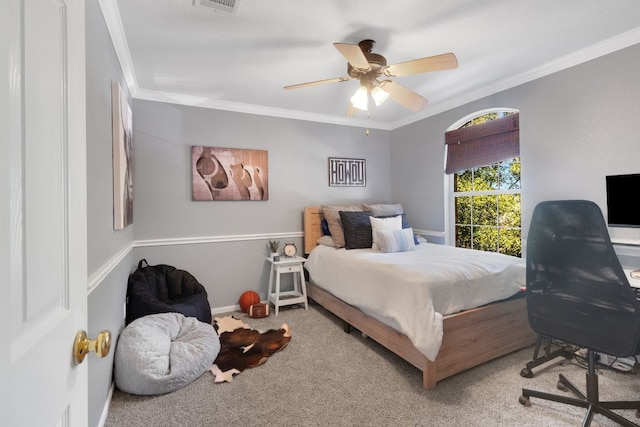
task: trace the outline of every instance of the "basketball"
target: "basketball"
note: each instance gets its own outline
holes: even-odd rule
[[[250,306],[260,302],[260,298],[258,294],[254,291],[245,291],[241,296],[239,300],[239,305],[243,312],[248,312]]]

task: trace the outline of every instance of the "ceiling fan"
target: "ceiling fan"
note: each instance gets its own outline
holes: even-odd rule
[[[381,105],[388,97],[414,112],[418,111],[426,105],[427,99],[407,88],[389,79],[377,80],[384,77],[397,77],[409,75],[457,68],[458,64],[456,57],[453,53],[449,53],[413,60],[387,66],[387,61],[384,56],[371,52],[376,41],[366,39],[357,44],[339,43],[332,43],[347,60],[347,76],[285,86],[285,90],[295,89],[329,83],[336,83],[356,79],[360,80],[360,86],[351,99],[346,115],[350,116],[360,110],[367,110],[369,97],[370,94],[376,105]]]

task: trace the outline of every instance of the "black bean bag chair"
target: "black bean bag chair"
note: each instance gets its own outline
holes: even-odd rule
[[[145,259],[141,259],[137,268],[128,278],[126,313],[126,325],[138,318],[152,314],[177,312],[187,317],[194,317],[203,322],[211,324],[211,311],[206,290],[191,274],[186,271],[178,269],[172,266],[162,264],[151,266]]]

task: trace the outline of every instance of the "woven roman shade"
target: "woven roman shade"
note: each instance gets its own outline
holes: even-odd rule
[[[447,157],[445,173],[450,174],[476,167],[485,166],[519,156],[519,112],[504,117],[479,124],[446,132],[445,137],[445,142],[447,149]]]

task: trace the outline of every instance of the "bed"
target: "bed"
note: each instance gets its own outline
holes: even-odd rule
[[[388,313],[377,313],[369,301],[358,301],[354,293],[344,293],[343,288],[348,288],[335,277],[342,277],[351,284],[353,276],[340,269],[335,276],[321,275],[316,266],[319,258],[327,258],[331,264],[338,261],[331,258],[331,251],[338,251],[334,248],[325,248],[321,244],[313,254],[319,238],[323,236],[322,226],[323,212],[320,206],[305,207],[304,216],[304,242],[305,254],[309,257],[305,264],[310,277],[306,285],[309,298],[364,334],[390,350],[422,371],[423,375],[423,387],[428,390],[433,389],[438,381],[493,359],[533,344],[537,335],[529,328],[524,293],[519,291],[519,284],[515,284],[510,289],[502,289],[499,296],[488,296],[493,301],[459,311],[452,304],[445,309],[455,312],[442,316],[437,312],[438,306],[434,307],[435,313],[428,314],[436,320],[424,326],[429,333],[421,335],[420,326],[415,327],[407,326],[407,319],[395,318]],[[372,258],[371,250],[350,250],[340,249],[341,253],[356,257]],[[429,335],[435,335],[439,333],[434,342],[429,341]],[[362,293],[364,300],[370,299],[367,293]],[[367,281],[369,276],[360,274]],[[359,264],[362,273],[364,264]],[[357,264],[364,261],[350,261]],[[465,304],[472,304],[473,298]],[[378,290],[385,292],[383,287]]]

